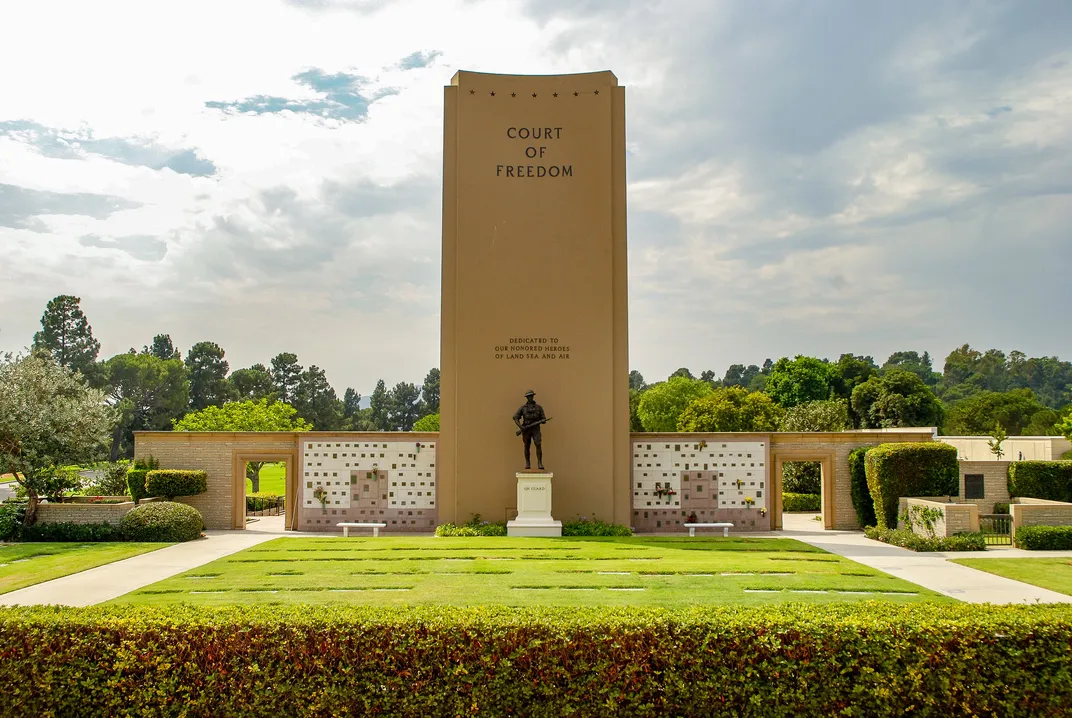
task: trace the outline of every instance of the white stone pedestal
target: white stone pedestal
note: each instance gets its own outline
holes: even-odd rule
[[[552,518],[551,512],[552,504],[552,472],[536,472],[526,471],[516,473],[517,485],[517,501],[518,515],[516,519],[507,522],[508,537],[562,537],[562,523]]]

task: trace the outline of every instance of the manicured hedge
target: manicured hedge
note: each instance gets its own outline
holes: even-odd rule
[[[1072,461],[1016,461],[1010,463],[1008,471],[1008,487],[1010,496],[1053,500],[1067,502],[1072,502]]]
[[[1024,526],[1017,529],[1015,533],[1015,543],[1018,548],[1029,550],[1072,550],[1072,526]]]
[[[787,492],[783,492],[782,497],[782,506],[784,512],[815,512],[821,510],[821,496],[817,494],[807,494]]]
[[[150,456],[145,460],[136,460],[129,468],[127,474],[127,482],[128,492],[132,499],[136,503],[143,499],[153,496],[153,494],[149,494],[146,489],[146,476],[150,470],[158,469],[159,463],[154,457]]]
[[[632,536],[632,530],[627,526],[605,522],[597,519],[580,518],[582,519],[563,521],[562,536],[579,537],[599,537]]]
[[[976,532],[956,534],[948,537],[926,537],[919,535],[908,529],[893,529],[874,527],[867,527],[864,531],[867,538],[919,552],[958,551],[986,551],[985,537],[980,533]]]
[[[106,522],[82,524],[70,522],[58,522],[56,523],[38,523],[31,526],[21,526],[15,540],[29,542],[111,542],[124,540],[118,525]]]
[[[274,493],[266,492],[248,493],[245,498],[247,511],[260,511],[277,507],[283,508],[283,501],[284,497]]]
[[[1072,608],[1065,606],[990,606],[869,602],[862,604],[798,605],[758,608],[708,607],[671,611],[635,608],[373,608],[358,606],[201,607],[64,609],[43,607],[0,609],[0,685],[5,686],[2,715],[138,716],[143,715],[226,716],[486,715],[759,716],[1066,716],[1072,699]]]
[[[151,496],[162,496],[170,499],[175,497],[201,494],[207,492],[207,476],[204,470],[196,470],[155,469],[148,472],[146,476],[146,491]]]
[[[864,459],[868,487],[874,503],[877,526],[881,528],[896,527],[899,497],[911,497],[957,495],[959,491],[959,468],[956,448],[947,444],[936,442],[902,442],[882,444],[869,450]]]
[[[858,447],[850,452],[848,459],[850,474],[851,498],[860,527],[874,526],[876,522],[874,500],[871,495],[867,482],[865,459],[867,452],[873,447]]]
[[[172,502],[155,502],[137,506],[127,513],[120,521],[120,529],[125,540],[147,542],[157,541],[166,542],[182,542],[198,538],[204,526],[203,517],[197,509],[184,504]]]

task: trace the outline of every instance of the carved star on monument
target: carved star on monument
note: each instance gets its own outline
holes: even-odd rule
[[[580,93],[577,91],[576,91],[572,94],[576,97],[579,96]]]
[[[537,97],[537,93],[533,92],[535,93],[532,93],[532,97],[535,98]]]
[[[558,97],[558,93],[556,92],[554,92],[553,95],[554,98],[556,98]]]
[[[516,92],[512,92],[511,95],[511,97],[516,97]]]
[[[475,94],[476,91],[474,89],[470,89],[469,92],[471,95]]]
[[[594,93],[596,95],[600,94],[599,93],[599,90],[595,90]]]
[[[494,97],[496,94],[496,92],[495,91],[491,91],[490,94],[490,96]]]

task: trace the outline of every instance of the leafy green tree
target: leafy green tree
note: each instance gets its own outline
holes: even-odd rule
[[[1072,441],[1072,413],[1067,414],[1063,420],[1056,424],[1055,429],[1058,432],[1066,438]],[[1072,452],[1065,452],[1068,453],[1072,453]]]
[[[676,430],[678,419],[688,406],[695,400],[711,394],[713,389],[705,382],[684,377],[673,377],[667,381],[654,384],[641,394],[637,408],[637,413],[645,432],[671,432]]]
[[[390,430],[389,419],[390,399],[384,380],[378,380],[375,388],[370,398],[370,412],[369,421],[374,431],[386,431]]]
[[[91,368],[97,357],[100,349],[100,343],[93,337],[92,328],[80,307],[80,298],[69,295],[59,295],[48,302],[41,319],[42,330],[34,334],[32,349],[36,352],[47,352],[58,364],[71,370],[84,373]]]
[[[387,402],[388,410],[388,424],[391,431],[410,431],[421,413],[420,390],[412,383],[400,382],[390,391]]]
[[[879,373],[878,368],[871,356],[858,356],[846,353],[841,355],[837,363],[832,366],[831,384],[833,397],[849,400],[855,387]]]
[[[347,387],[344,393],[343,404],[343,416],[349,424],[361,410],[360,405],[362,397],[361,394],[351,387]]]
[[[263,364],[257,363],[248,368],[236,370],[230,374],[229,380],[231,387],[231,394],[240,401],[245,400],[259,401],[261,399],[273,399],[276,395],[276,386],[269,371]]]
[[[892,353],[882,367],[882,372],[897,369],[908,371],[917,375],[932,389],[937,386],[942,376],[933,370],[932,361],[927,351],[921,357],[917,351],[899,351]]]
[[[643,392],[641,390],[630,388],[629,395],[630,423],[630,432],[644,432],[643,423],[640,420],[638,413],[639,402]]]
[[[271,367],[270,371],[275,387],[276,393],[282,402],[292,402],[304,368],[297,363],[297,358],[294,353],[282,352],[274,357],[270,363]]]
[[[190,413],[174,423],[174,431],[225,431],[240,432],[309,431],[313,426],[298,416],[295,408],[287,404],[263,398],[255,401],[249,400],[225,403],[221,406],[209,406],[202,410]],[[259,474],[266,462],[247,462],[246,475],[251,481],[251,489],[254,494],[259,491]]]
[[[793,360],[783,357],[774,364],[766,380],[766,392],[778,403],[786,409],[808,401],[823,400],[829,398],[831,392],[832,370],[829,364],[816,358],[797,355]]]
[[[425,377],[421,392],[421,412],[425,414],[438,414],[440,401],[440,370],[437,368],[432,368]]]
[[[949,408],[944,430],[951,435],[968,435],[979,436],[989,434],[995,424],[1000,424],[1008,434],[1014,436],[1027,435],[1026,429],[1041,412],[1040,424],[1048,418],[1053,422],[1056,413],[1044,406],[1030,389],[1022,388],[1004,392],[982,391],[960,401]]]
[[[151,346],[143,347],[143,353],[149,354],[163,360],[178,359],[182,358],[181,352],[175,347],[169,334],[159,334],[154,336]]]
[[[416,432],[436,432],[440,431],[440,415],[437,413],[423,416],[413,424],[412,430]]]
[[[631,390],[642,391],[647,387],[643,375],[637,370],[631,370],[629,374],[629,385]]]
[[[712,388],[716,388],[721,385],[721,381],[712,370],[706,370],[701,373],[700,380],[709,384]]]
[[[136,354],[124,353],[112,357],[103,364],[108,401],[115,409],[116,422],[112,430],[110,461],[116,461],[121,454],[128,457],[133,456],[134,442],[133,432],[137,430],[167,430],[187,409],[189,397],[189,382],[186,369],[180,358],[164,360],[150,354]]]
[[[785,411],[766,394],[748,391],[740,387],[726,387],[713,390],[710,394],[693,400],[678,418],[676,430],[690,432],[730,432],[775,431]]]
[[[891,369],[881,376],[874,377],[856,387],[851,398],[851,409],[860,428],[873,428],[942,426],[944,417],[943,407],[933,392],[917,374],[899,369]]]
[[[998,460],[1002,459],[1004,452],[1002,445],[1008,437],[1008,435],[1000,423],[995,425],[992,431],[991,439],[987,441],[990,450]]]
[[[220,406],[232,398],[231,386],[227,380],[229,365],[224,358],[226,352],[214,342],[205,341],[194,344],[188,352],[185,362],[190,382],[190,410],[197,411],[212,405]]]
[[[316,430],[321,431],[337,430],[342,428],[343,405],[328,381],[323,370],[313,364],[302,373],[294,395],[294,406],[300,416],[311,423]]]
[[[678,369],[671,374],[669,378],[681,377],[689,379],[696,379],[688,368],[683,367]]]
[[[790,432],[839,432],[852,427],[847,404],[844,400],[819,400],[797,405],[788,410],[781,421],[780,430]]]
[[[24,519],[26,526],[35,523],[37,507],[42,496],[57,495],[73,487],[74,477],[59,467],[95,460],[98,449],[107,439],[113,421],[112,410],[107,406],[103,392],[87,387],[74,372],[47,356],[39,354],[12,358],[10,354],[0,358],[0,467],[12,474],[29,499]]]

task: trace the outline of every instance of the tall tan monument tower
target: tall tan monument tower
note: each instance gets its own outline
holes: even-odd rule
[[[628,381],[625,132],[625,92],[611,71],[555,76],[511,76],[460,71],[445,90],[441,384],[441,418],[437,496],[439,521],[466,521],[475,512],[490,520],[510,519],[517,506],[516,472],[524,467],[522,442],[511,419],[531,388],[552,421],[543,427],[544,464],[554,475],[553,512],[564,521],[582,515],[629,525],[631,512]]]

